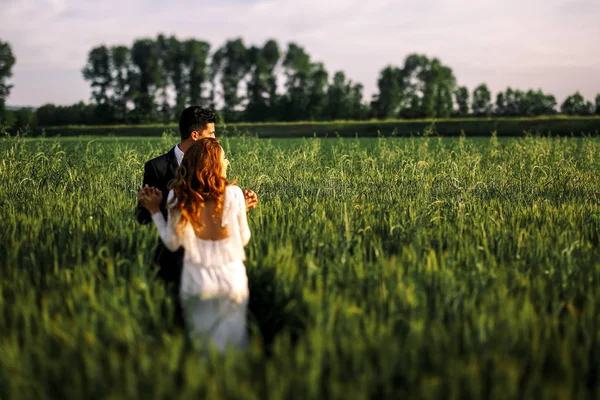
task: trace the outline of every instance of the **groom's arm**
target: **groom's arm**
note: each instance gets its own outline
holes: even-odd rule
[[[153,187],[158,187],[158,175],[152,163],[149,160],[144,167],[144,174],[143,178],[142,187],[146,185]],[[152,222],[152,217],[148,210],[142,206],[142,204],[138,201],[136,209],[136,218],[139,224],[146,224]]]

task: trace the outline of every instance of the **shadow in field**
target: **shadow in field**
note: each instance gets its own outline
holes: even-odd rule
[[[248,273],[250,296],[248,316],[248,324],[251,338],[258,336],[262,339],[266,356],[271,354],[273,344],[276,338],[281,335],[289,335],[291,343],[295,345],[306,329],[306,323],[309,309],[302,299],[302,295],[296,286],[291,290],[285,290],[275,277],[276,272],[274,268],[262,268],[258,269],[252,268]]]

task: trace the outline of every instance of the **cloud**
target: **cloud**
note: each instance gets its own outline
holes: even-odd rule
[[[291,40],[304,47],[315,61],[323,61],[331,76],[336,70],[343,70],[350,79],[363,83],[368,98],[375,91],[378,73],[387,64],[401,65],[408,53],[417,52],[437,57],[454,69],[458,82],[472,88],[480,82],[488,82],[493,91],[500,90],[514,82],[526,90],[535,83],[560,98],[580,88],[588,98],[600,90],[600,52],[596,51],[600,44],[600,2],[588,0],[505,0],[501,2],[473,2],[469,0],[373,0],[369,2],[349,0],[190,1],[169,2],[133,0],[125,1],[105,0],[101,2],[86,0],[5,0],[0,18],[0,39],[10,42],[17,59],[13,82],[15,86],[8,102],[38,105],[58,98],[71,103],[89,97],[89,91],[82,92],[80,71],[86,60],[87,52],[96,45],[130,44],[138,37],[156,37],[157,33],[173,34],[182,39],[192,37],[208,41],[215,49],[230,38],[242,37],[247,45],[263,43],[272,37],[284,48]],[[24,80],[43,73],[62,77],[65,92],[58,96],[48,88],[44,96],[31,92],[31,85],[25,85]],[[43,78],[38,82],[44,89]]]

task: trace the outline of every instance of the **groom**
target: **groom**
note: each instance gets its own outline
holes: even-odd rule
[[[141,224],[152,223],[151,214],[140,204],[139,199],[154,189],[158,189],[162,194],[162,200],[159,208],[167,220],[167,212],[166,205],[169,182],[175,178],[175,171],[182,161],[186,150],[198,140],[209,137],[215,137],[215,129],[216,115],[212,110],[193,106],[185,109],[181,114],[179,121],[179,130],[182,140],[168,152],[145,163],[142,186],[140,190],[136,212],[137,221]],[[183,249],[181,248],[174,252],[169,251],[159,239],[154,259],[155,263],[159,266],[158,277],[171,287],[176,306],[175,316],[177,324],[182,324],[182,316],[178,298],[183,259]],[[243,190],[247,209],[255,208],[258,202],[256,194],[250,190]]]

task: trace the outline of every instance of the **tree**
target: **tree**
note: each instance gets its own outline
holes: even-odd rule
[[[285,85],[286,93],[282,99],[280,104],[281,108],[281,114],[284,119],[289,121],[306,119],[308,116],[308,111],[310,102],[309,81],[313,67],[309,56],[303,48],[293,43],[289,43],[283,62],[284,72],[286,79]]]
[[[411,54],[405,58],[404,67],[400,71],[400,75],[399,112],[399,116],[406,118],[421,118],[431,116],[434,112],[435,91],[434,78],[433,74],[430,68],[430,60],[425,55],[415,54]]]
[[[56,106],[52,104],[46,104],[36,109],[35,114],[38,126],[57,126],[73,124],[81,125],[86,124],[91,124],[104,123],[104,121],[99,121],[95,111],[95,106],[91,104],[84,104],[83,101],[69,106]]]
[[[556,100],[554,96],[545,94],[539,89],[537,91],[529,90],[523,95],[521,103],[519,107],[519,115],[524,116],[533,116],[550,115],[555,114]]]
[[[250,47],[248,51],[248,60],[250,67],[250,79],[247,85],[247,95],[248,101],[245,112],[246,119],[250,121],[264,121],[268,120],[275,115],[275,108],[277,101],[277,96],[276,92],[277,86],[275,70],[280,58],[279,48],[277,44],[274,40],[268,40],[262,48],[254,46]]]
[[[37,125],[36,116],[34,112],[31,108],[21,108],[14,111],[15,121],[13,127],[17,130],[23,130],[27,131]]]
[[[505,116],[507,113],[507,107],[505,94],[503,92],[499,92],[496,97],[495,107],[494,108],[494,112],[493,112],[495,116]]]
[[[172,115],[178,120],[180,113],[186,108],[187,102],[188,92],[185,73],[186,67],[186,62],[185,47],[183,43],[178,40],[174,35],[168,38],[167,47],[167,51],[166,58],[163,62],[163,67],[165,68],[169,83],[170,82],[175,93],[175,103],[172,109]]]
[[[351,80],[347,80],[343,71],[337,71],[334,75],[332,83],[328,86],[327,93],[326,108],[323,116],[331,120],[358,120],[366,118],[368,111],[362,103],[363,93],[363,86],[359,83],[354,84]]]
[[[455,92],[455,97],[457,106],[457,110],[456,115],[460,117],[465,117],[469,115],[469,93],[468,88],[464,86],[459,86]]]
[[[112,81],[110,57],[109,49],[105,46],[100,46],[92,49],[88,54],[88,58],[87,63],[82,70],[83,78],[91,82],[92,92],[92,97],[96,102],[98,104],[105,104],[109,102],[108,90],[110,89]]]
[[[554,95],[546,94],[544,97],[543,115],[553,115],[557,113],[556,108],[558,103]]]
[[[561,106],[561,113],[568,115],[581,115],[581,116],[593,114],[593,104],[587,100],[587,103],[583,97],[578,90],[576,93],[572,95],[567,97]]]
[[[358,83],[353,84],[352,81],[349,81],[350,92],[349,101],[349,107],[348,118],[355,120],[362,120],[368,117],[369,110],[367,105],[363,104],[363,90],[364,88],[362,84]]]
[[[36,109],[36,115],[39,126],[55,126],[59,125],[56,120],[57,108],[54,104],[45,104]]]
[[[88,58],[87,63],[82,70],[84,79],[91,82],[92,92],[92,98],[95,102],[97,106],[96,111],[100,120],[110,123],[114,120],[112,108],[109,96],[109,91],[112,86],[112,74],[111,55],[109,49],[103,45],[93,48],[88,54]]]
[[[475,89],[473,93],[473,97],[472,106],[473,114],[477,116],[489,116],[491,112],[491,94],[486,84],[481,84]]]
[[[328,78],[328,74],[323,64],[319,62],[311,64],[311,70],[309,78],[309,97],[308,114],[307,116],[309,120],[317,120],[322,118],[326,110],[326,103],[327,99],[326,90]]]
[[[351,91],[350,83],[346,81],[345,75],[343,71],[337,71],[334,75],[332,84],[328,86],[327,95],[327,109],[326,113],[329,119],[334,120],[339,120],[348,119],[350,111]]]
[[[150,39],[138,39],[134,43],[131,49],[131,59],[135,69],[132,75],[132,96],[135,107],[134,118],[135,122],[152,122],[157,120],[155,98],[155,94],[160,82],[159,53],[157,43]]]
[[[512,116],[521,116],[530,117],[544,115],[551,115],[556,113],[556,100],[554,96],[543,93],[541,90],[529,90],[526,92],[519,90],[514,90],[509,87],[504,95],[502,92],[498,94],[495,115]],[[505,103],[501,108],[500,99]]]
[[[596,115],[600,115],[600,93],[598,93],[595,98],[595,113]]]
[[[426,89],[426,81],[427,77],[429,60],[425,55],[419,54],[410,54],[404,61],[404,66],[400,73],[401,80],[400,87],[401,92],[400,97],[400,105],[401,111],[400,115],[407,118],[414,118],[425,117],[427,112],[426,108],[423,104],[423,98],[428,96],[431,100],[431,86]]]
[[[236,120],[237,107],[241,105],[243,97],[238,94],[239,84],[248,73],[250,69],[249,54],[241,38],[233,40],[229,40],[220,48],[215,53],[212,60],[213,76],[215,77],[220,75],[220,81],[223,93],[223,100],[224,102],[223,113],[226,120]]]
[[[159,67],[157,87],[160,92],[160,99],[159,114],[164,124],[168,123],[171,119],[171,108],[168,97],[168,89],[170,81],[169,79],[170,75],[170,65],[171,61],[170,56],[170,45],[168,39],[163,34],[159,34],[156,40]]]
[[[433,106],[432,102],[434,94],[434,87],[431,85],[427,86],[427,80],[431,81],[431,77],[429,74],[429,67],[430,61],[425,55],[415,54],[411,54],[405,58],[404,65],[400,72],[400,83],[399,106],[400,110],[399,115],[405,118],[421,118],[429,116],[433,113]]]
[[[422,73],[420,77],[424,85],[422,98],[421,113],[423,117],[444,118],[450,117],[452,113],[453,103],[452,94],[455,92],[456,80],[452,71],[449,67],[445,66],[436,58],[430,61],[425,58]]]
[[[185,81],[185,85],[188,93],[187,99],[190,105],[205,106],[206,102],[203,95],[208,76],[208,57],[210,50],[210,44],[206,42],[193,39],[185,41],[183,45],[184,63],[187,73]]]
[[[519,115],[518,99],[521,97],[519,90],[514,90],[510,87],[506,88],[505,101],[505,109],[504,116],[515,116]]]
[[[424,55],[416,54],[410,54],[405,60],[403,68],[388,66],[381,72],[378,82],[379,92],[371,103],[375,116],[379,118],[402,117],[406,118],[433,117],[448,117],[452,114],[453,100],[456,84],[456,80],[451,69],[443,64],[438,58],[430,59]]]
[[[9,43],[0,41],[0,119],[4,118],[6,100],[8,97],[13,86],[6,81],[12,76],[12,68],[16,61],[16,59],[13,54]]]
[[[278,99],[277,90],[277,82],[276,69],[279,64],[281,56],[280,50],[278,44],[273,40],[269,40],[264,44],[261,54],[263,59],[266,63],[267,68],[263,71],[265,74],[264,76],[267,99],[267,103],[269,108],[269,117],[271,118],[276,117],[276,108]]]
[[[111,102],[113,109],[113,116],[115,121],[123,123],[127,121],[128,111],[128,103],[131,99],[131,84],[134,77],[134,73],[132,69],[131,57],[129,48],[125,46],[114,46],[110,48],[110,57],[112,68],[112,93]]]
[[[393,118],[398,117],[402,104],[403,97],[402,88],[402,72],[399,68],[389,65],[379,72],[378,86],[379,92],[375,95],[371,104],[375,117],[379,119]]]

